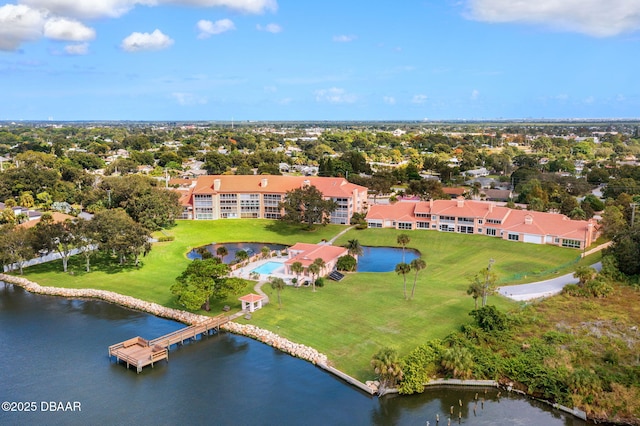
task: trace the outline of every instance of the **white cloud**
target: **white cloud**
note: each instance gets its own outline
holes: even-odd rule
[[[386,104],[393,105],[397,104],[396,103],[396,99],[393,97],[389,96],[385,96],[384,95],[383,100]]]
[[[56,15],[85,19],[91,19],[107,17],[113,18],[122,16],[138,4],[153,5],[157,2],[154,0],[19,0],[20,3],[33,7],[35,9],[46,10]]]
[[[338,35],[333,37],[333,41],[335,42],[339,42],[344,43],[354,41],[357,37],[354,35]]]
[[[23,5],[14,5],[8,4],[0,7],[0,50],[5,50],[9,51],[16,50],[22,43],[37,40],[42,37],[45,17],[40,11],[35,10]]]
[[[65,46],[64,51],[67,55],[84,55],[88,54],[88,50],[89,44],[87,43],[81,43],[77,44],[74,44]]]
[[[282,32],[283,28],[279,25],[274,23],[270,23],[265,26],[260,25],[260,24],[256,25],[257,30],[276,34]]]
[[[475,101],[476,100],[479,98],[480,94],[480,93],[477,89],[473,89],[475,90],[472,90],[470,98]]]
[[[161,31],[157,29],[151,33],[146,33],[134,32],[123,40],[121,44],[122,49],[128,52],[151,51],[161,50],[170,47],[174,42],[171,38],[161,32]]]
[[[216,35],[232,30],[236,30],[235,24],[231,20],[227,19],[223,19],[214,22],[207,20],[201,20],[197,22],[197,27],[200,32],[198,36],[199,39],[203,39],[208,38],[212,35]]]
[[[427,96],[423,94],[416,94],[418,95],[414,95],[411,102],[415,104],[422,104],[426,102],[427,98]]]
[[[573,31],[599,37],[606,37],[640,30],[640,1],[634,0],[547,0],[525,1],[501,0],[468,0],[468,17],[476,20],[495,23],[516,22],[539,24],[567,31]]]
[[[175,92],[170,95],[177,101],[177,103],[182,106],[187,106],[202,105],[207,103],[208,99],[205,97],[199,96],[192,93],[180,92]]]
[[[87,41],[95,39],[95,30],[86,26],[80,22],[63,18],[52,18],[47,21],[44,26],[44,36],[55,40],[76,41]]]
[[[84,19],[113,18],[122,16],[138,5],[153,6],[168,4],[183,5],[201,7],[224,7],[246,13],[260,13],[277,10],[277,0],[271,0],[19,0],[20,3],[30,6],[35,9],[47,10],[57,15]]]
[[[321,102],[327,102],[336,104],[345,103],[352,103],[356,102],[357,98],[354,94],[345,93],[344,89],[334,87],[329,89],[322,89],[315,91],[316,101]]]

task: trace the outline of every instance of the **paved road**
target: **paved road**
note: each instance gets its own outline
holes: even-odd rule
[[[498,293],[514,300],[521,301],[531,300],[555,295],[560,293],[565,285],[577,283],[577,279],[573,277],[573,273],[569,273],[552,279],[532,283],[509,286],[503,286],[498,288]],[[602,266],[600,262],[590,266],[599,271]]]

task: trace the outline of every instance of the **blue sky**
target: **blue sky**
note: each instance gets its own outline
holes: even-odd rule
[[[0,120],[377,120],[555,118],[640,118],[640,84],[637,76],[640,63],[640,0],[545,0],[527,1],[501,0],[376,0],[12,0],[0,0]]]

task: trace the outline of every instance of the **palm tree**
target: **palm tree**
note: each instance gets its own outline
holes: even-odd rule
[[[271,251],[268,246],[263,246],[261,249],[261,255],[263,259],[267,259],[268,258]]]
[[[373,368],[375,373],[379,375],[380,385],[380,390],[382,391],[389,387],[394,387],[403,377],[403,373],[397,351],[394,348],[384,347],[377,352],[372,358],[370,363]]]
[[[277,292],[278,304],[280,310],[281,308],[281,301],[280,294],[281,290],[285,288],[286,284],[284,280],[282,278],[274,277],[270,277],[270,283],[273,290],[274,288]]]
[[[410,298],[411,300],[414,296],[414,292],[415,292],[417,277],[419,272],[420,271],[426,268],[427,266],[426,262],[421,258],[416,258],[411,261],[410,265],[411,269],[415,271],[415,273],[413,285]]]
[[[216,253],[222,262],[222,260],[223,258],[228,255],[228,249],[223,244],[216,249]]]
[[[575,269],[573,276],[574,278],[578,279],[578,285],[583,286],[593,280],[597,273],[595,269],[589,266],[581,266]]]
[[[455,346],[446,349],[443,353],[442,358],[442,366],[453,374],[453,377],[463,379],[467,378],[471,375],[474,362],[471,352],[466,347]]]
[[[235,258],[238,263],[242,263],[248,259],[249,258],[249,254],[244,250],[238,250],[235,254]]]
[[[312,263],[312,264],[308,266],[307,271],[308,269],[309,274],[311,274],[312,278],[313,291],[315,292],[316,291],[315,286],[315,276],[320,272],[320,268],[318,264]]]
[[[405,261],[405,249],[406,245],[410,242],[410,237],[406,234],[399,234],[397,237],[397,243],[402,246],[403,253],[402,262],[403,264]]]
[[[299,285],[300,282],[300,274],[304,271],[304,267],[302,263],[298,261],[297,261],[292,264],[291,265],[291,270],[295,275],[296,273],[296,280]]]
[[[349,240],[345,248],[347,248],[349,255],[350,255],[356,258],[362,255],[363,253],[363,249],[358,240],[356,239],[352,239],[354,240]]]
[[[324,269],[326,265],[325,261],[321,258],[316,258],[313,262],[313,264],[316,264],[319,268],[319,272],[322,272]]]
[[[474,309],[477,310],[478,308],[478,299],[483,295],[484,291],[484,284],[476,278],[471,283],[467,290],[467,294],[472,296],[474,300],[474,305],[475,305]]]
[[[406,282],[406,275],[410,272],[411,268],[412,267],[408,264],[403,262],[396,264],[395,271],[396,273],[403,276],[404,284],[404,298],[407,299]]]

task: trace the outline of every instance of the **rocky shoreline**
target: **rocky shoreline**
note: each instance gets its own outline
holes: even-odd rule
[[[156,303],[148,302],[129,296],[122,295],[111,291],[91,289],[76,289],[42,286],[25,278],[0,273],[0,280],[9,283],[19,286],[32,293],[37,294],[75,298],[91,298],[117,304],[124,307],[145,312],[160,317],[177,321],[189,325],[199,324],[211,317],[204,316],[162,306]],[[283,352],[320,366],[326,369],[329,365],[327,356],[313,348],[300,344],[292,342],[274,333],[249,324],[245,325],[234,322],[230,322],[220,327],[226,331],[248,337],[271,346]]]

